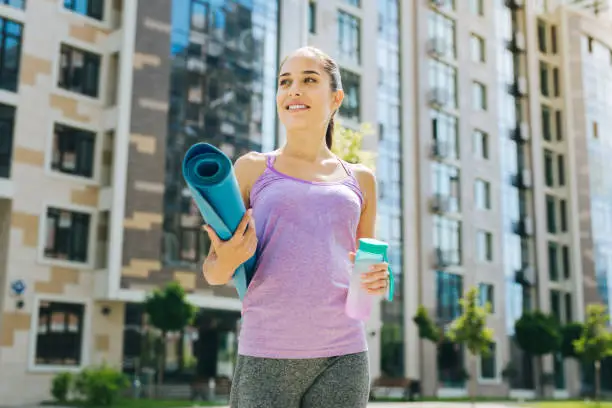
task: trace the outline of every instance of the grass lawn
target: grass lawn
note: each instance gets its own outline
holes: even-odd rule
[[[123,399],[112,405],[112,408],[171,408],[212,407],[227,406],[227,403],[217,403],[200,401],[196,402],[176,400],[164,400],[142,399],[134,400],[136,399]],[[53,403],[46,403],[43,405],[55,406],[55,405],[72,407],[95,408],[99,407],[93,407],[81,402],[71,402],[63,404]]]
[[[596,408],[597,404],[594,402],[570,401],[552,401],[548,402],[540,402],[526,403],[522,406],[533,408]],[[612,408],[612,402],[601,402],[599,406],[601,408]]]

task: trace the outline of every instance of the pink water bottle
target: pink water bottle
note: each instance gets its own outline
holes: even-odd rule
[[[354,265],[350,280],[350,284],[345,307],[346,314],[352,318],[365,321],[369,319],[374,299],[375,296],[369,294],[366,290],[361,287],[361,275],[369,271],[370,266],[377,263],[385,262],[387,259],[387,254],[388,244],[379,240],[368,238],[363,238],[359,240],[359,247],[356,253]],[[390,296],[392,299],[393,283],[392,274],[390,274]]]

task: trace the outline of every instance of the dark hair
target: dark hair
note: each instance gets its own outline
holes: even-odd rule
[[[342,89],[342,81],[339,67],[335,60],[321,50],[315,47],[307,46],[295,51],[297,52],[303,50],[309,51],[319,58],[323,67],[324,71],[328,73],[330,77],[331,90],[334,92]],[[328,148],[331,149],[333,142],[334,120],[336,111],[332,113],[326,132],[325,140]],[[280,64],[281,67],[289,57],[288,55]]]

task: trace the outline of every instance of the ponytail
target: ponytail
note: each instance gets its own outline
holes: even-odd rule
[[[333,144],[334,121],[334,117],[332,116],[328,124],[327,130],[326,131],[326,135],[325,139],[328,149],[331,149]]]

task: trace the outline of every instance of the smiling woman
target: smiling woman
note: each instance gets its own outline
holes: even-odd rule
[[[344,98],[338,65],[320,50],[308,46],[297,50],[283,61],[279,71],[276,101],[278,115],[286,130],[286,144],[277,150],[269,153],[250,152],[236,160],[235,171],[245,205],[249,210],[235,236],[223,243],[211,229],[207,229],[212,241],[211,252],[203,266],[204,277],[212,284],[226,284],[241,260],[249,258],[256,252],[258,261],[254,275],[243,301],[242,319],[237,364],[231,391],[231,406],[243,408],[259,407],[280,408],[366,408],[369,392],[369,369],[364,322],[349,317],[345,311],[354,251],[360,238],[374,238],[377,193],[375,176],[366,166],[349,164],[332,153],[333,119]],[[387,264],[382,262],[363,275],[362,288],[372,295],[384,295],[390,279]]]

